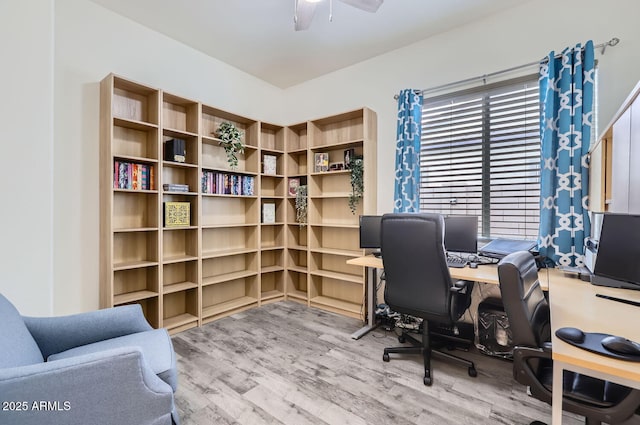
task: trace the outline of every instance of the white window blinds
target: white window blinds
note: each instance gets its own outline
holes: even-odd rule
[[[538,237],[540,178],[540,117],[539,94],[537,76],[484,87],[478,90],[454,93],[424,100],[422,121],[420,210],[455,215],[475,215],[480,217],[479,228],[483,237],[503,237],[534,240]]]

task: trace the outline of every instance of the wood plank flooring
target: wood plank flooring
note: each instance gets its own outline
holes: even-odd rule
[[[393,356],[388,364],[382,361],[383,347],[399,345],[395,333],[377,329],[357,341],[349,336],[362,325],[359,321],[288,301],[270,304],[234,315],[175,335],[172,340],[178,357],[179,383],[176,400],[183,425],[210,424],[328,424],[353,425],[376,424],[464,425],[501,424],[509,425],[528,424],[535,419],[550,423],[551,407],[526,395],[526,388],[512,380],[512,366],[510,362],[483,355],[475,351],[454,353],[476,362],[477,378],[470,378],[464,366],[438,359],[432,359],[433,386],[427,387],[422,384],[423,369],[420,356]],[[583,419],[566,413],[564,423],[571,425],[583,423]]]

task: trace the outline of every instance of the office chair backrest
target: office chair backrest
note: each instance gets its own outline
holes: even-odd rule
[[[504,257],[498,265],[499,284],[503,303],[509,322],[513,337],[514,346],[540,347],[543,343],[551,340],[550,316],[549,305],[539,284],[536,264],[533,255],[527,251],[518,251]]]
[[[427,319],[436,319],[442,322],[452,322],[451,316],[451,279],[446,262],[443,240],[444,228],[442,215],[436,214],[416,214],[384,214],[381,223],[381,250],[386,279],[385,300],[392,310]]]

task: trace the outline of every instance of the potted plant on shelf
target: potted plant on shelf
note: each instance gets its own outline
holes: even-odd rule
[[[307,185],[301,185],[296,188],[295,206],[296,210],[296,221],[299,223],[300,227],[304,227],[307,222]]]
[[[216,134],[220,140],[219,143],[225,150],[230,168],[235,169],[238,164],[238,159],[237,155],[244,153],[245,146],[242,142],[242,133],[232,122],[222,122],[219,127]]]
[[[357,206],[364,193],[363,170],[363,158],[360,156],[352,158],[349,163],[350,173],[350,178],[352,190],[348,200],[350,209],[352,214],[356,214]]]

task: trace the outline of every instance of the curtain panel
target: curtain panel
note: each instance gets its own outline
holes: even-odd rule
[[[566,49],[557,58],[554,52],[549,53],[548,61],[540,65],[541,131],[541,168],[540,233],[538,241],[540,254],[557,265],[568,266],[584,266],[584,239],[590,235],[590,223],[588,213],[588,180],[589,174],[588,155],[593,124],[594,82],[595,64],[593,43],[589,40],[583,48],[580,44]]]
[[[421,125],[422,105],[423,97],[420,91],[410,89],[401,90],[398,98],[397,131],[396,143],[394,197],[394,212],[419,212],[420,166],[419,162],[420,156]]]

